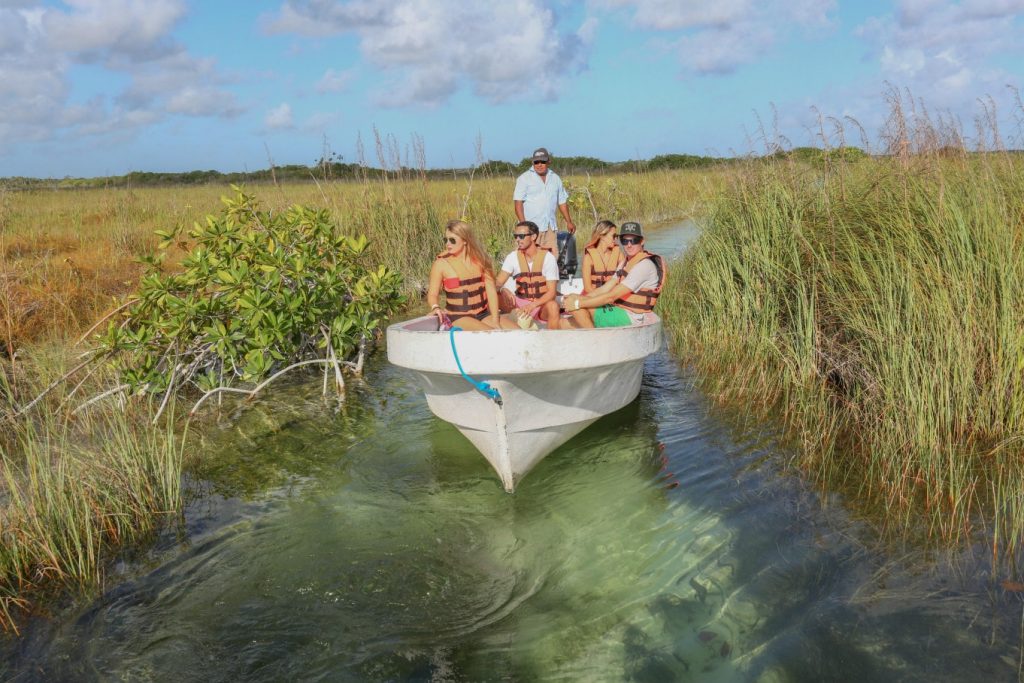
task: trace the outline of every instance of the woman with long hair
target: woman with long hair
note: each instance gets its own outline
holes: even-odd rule
[[[444,229],[445,250],[437,256],[431,269],[427,297],[432,313],[436,315],[441,325],[448,322],[465,330],[481,330],[500,329],[502,325],[499,314],[498,298],[493,267],[489,258],[469,226],[464,221],[450,220]],[[440,306],[439,295],[443,291],[445,295],[445,307]]]
[[[591,236],[584,249],[582,272],[583,292],[592,292],[600,287],[609,280],[618,277],[617,273],[623,266],[624,258],[617,240],[617,227],[615,223],[603,219],[595,225]]]

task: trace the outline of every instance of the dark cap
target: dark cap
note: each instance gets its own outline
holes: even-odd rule
[[[619,236],[630,235],[635,235],[643,238],[641,226],[638,222],[625,222],[619,227],[618,234]]]
[[[537,161],[544,161],[546,162],[550,160],[550,156],[548,150],[542,147],[535,150],[532,155],[532,160]]]

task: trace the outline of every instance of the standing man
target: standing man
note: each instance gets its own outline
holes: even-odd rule
[[[532,155],[532,167],[518,177],[513,195],[515,211],[518,221],[529,221],[536,224],[540,231],[537,246],[557,251],[557,229],[556,206],[564,217],[568,231],[573,234],[576,229],[570,215],[567,203],[568,195],[559,176],[549,169],[550,155],[544,147],[535,150]]]

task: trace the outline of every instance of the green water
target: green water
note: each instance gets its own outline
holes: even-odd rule
[[[23,640],[2,642],[0,680],[275,681],[287,680],[886,681],[1017,680],[1021,603],[992,586],[984,567],[882,552],[837,503],[824,501],[775,465],[782,457],[767,439],[741,439],[729,423],[712,411],[675,362],[664,352],[649,359],[639,399],[602,420],[545,459],[510,496],[484,460],[455,429],[433,417],[411,379],[376,355],[364,386],[355,386],[343,409],[321,399],[318,382],[292,386],[232,416],[205,437],[206,456],[190,487],[196,493],[180,530],[166,534],[149,554],[115,566],[108,590],[91,604],[70,605],[30,625]]]

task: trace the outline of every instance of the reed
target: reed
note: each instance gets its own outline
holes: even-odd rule
[[[1024,276],[1024,159],[1004,152],[967,154],[927,120],[917,119],[918,130],[904,130],[901,147],[892,154],[846,163],[799,164],[785,159],[754,162],[732,175],[725,193],[712,204],[701,239],[675,268],[661,306],[676,349],[695,366],[712,398],[742,406],[756,418],[779,420],[796,464],[825,485],[848,492],[888,533],[917,534],[950,543],[974,542],[986,530],[995,556],[1012,557],[1022,548],[1024,516]],[[943,145],[917,146],[926,132]]]
[[[73,398],[72,387],[45,397],[29,418],[7,421],[0,442],[0,630],[17,629],[17,616],[36,605],[40,596],[68,590],[81,594],[102,582],[104,564],[117,550],[151,536],[161,523],[179,513],[183,435],[176,434],[170,422],[164,429],[148,429],[148,406],[102,404],[71,417],[63,405]],[[37,390],[64,372],[71,359],[64,348],[37,346],[26,360],[18,380]],[[85,389],[98,386],[107,378],[95,376],[87,380]],[[2,389],[11,395],[9,374]],[[32,377],[24,376],[26,366],[32,368]]]
[[[161,524],[179,514],[184,437],[170,421],[163,430],[148,427],[154,411],[147,404],[98,403],[72,417],[68,411],[111,382],[105,370],[61,385],[27,414],[0,422],[0,629],[16,628],[18,614],[38,606],[41,597],[57,591],[85,592],[101,583],[104,565],[114,552],[151,536]],[[78,362],[74,340],[136,287],[143,266],[137,260],[153,252],[157,242],[154,231],[190,224],[217,211],[228,187],[205,187],[1,192],[0,197],[0,387],[4,406],[22,406]],[[371,182],[319,181],[301,185],[263,186],[256,191],[262,206],[276,211],[299,203],[327,208],[343,228],[370,238],[370,259],[401,271],[411,294],[424,289],[431,262],[441,249],[442,225],[453,216],[470,220],[493,254],[511,250],[513,178],[474,177],[442,181],[384,177]],[[635,175],[569,178],[574,217],[584,235],[596,217],[654,221],[695,214],[714,182],[698,171],[661,171]],[[189,244],[181,244],[164,266],[173,269]]]
[[[0,335],[9,352],[25,343],[78,334],[135,287],[143,268],[137,260],[156,249],[155,230],[190,224],[220,210],[219,198],[231,191],[222,185],[168,188],[4,191],[0,198]],[[495,252],[513,249],[508,235],[514,222],[511,196],[514,178],[478,176],[448,180],[389,179],[361,182],[310,179],[310,183],[250,188],[264,207],[279,210],[296,203],[327,208],[344,228],[369,237],[371,258],[403,272],[411,294],[423,288],[432,258],[441,250],[441,226],[454,216],[468,220]],[[697,171],[656,171],[614,176],[568,178],[575,221],[584,233],[599,218],[657,220],[693,215],[710,186],[704,173]]]

